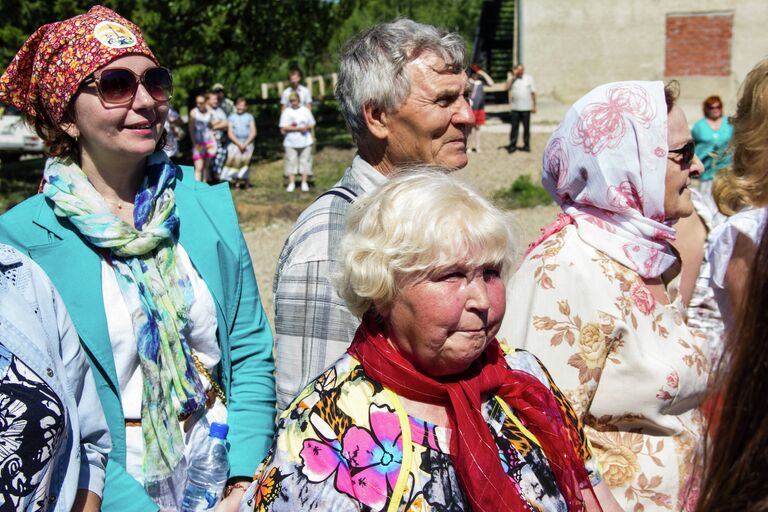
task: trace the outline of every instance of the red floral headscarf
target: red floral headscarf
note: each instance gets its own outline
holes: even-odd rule
[[[60,122],[71,100],[83,80],[95,71],[117,58],[126,55],[144,55],[158,63],[138,27],[108,8],[97,5],[84,14],[62,21],[43,25],[26,41],[0,78],[0,102],[11,105],[32,116],[41,118],[47,114],[54,123]]]

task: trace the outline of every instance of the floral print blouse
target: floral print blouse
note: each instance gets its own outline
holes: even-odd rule
[[[666,286],[672,303],[665,305],[657,302],[638,274],[582,241],[574,226],[566,226],[532,250],[526,257],[507,287],[507,313],[498,336],[512,345],[521,346],[539,356],[576,410],[594,450],[604,478],[624,510],[688,510],[693,508],[698,494],[698,479],[694,474],[694,462],[704,433],[702,416],[698,408],[706,390],[710,367],[707,342],[701,331],[689,329],[683,322],[683,308],[674,277]]]
[[[280,418],[271,451],[256,473],[255,478],[241,503],[241,512],[314,510],[353,511],[357,510],[426,512],[431,511],[461,512],[470,510],[451,462],[449,448],[450,430],[407,415],[396,395],[368,377],[357,360],[345,354],[335,364],[308,386]],[[491,397],[483,404],[483,415],[496,440],[502,465],[508,476],[518,484],[518,490],[533,510],[568,511],[544,453],[536,440],[502,400]],[[513,351],[506,356],[510,367],[531,373],[551,389],[569,418],[573,418],[584,441],[583,448],[587,470],[594,486],[602,481],[587,441],[572,409],[536,358],[524,351]]]

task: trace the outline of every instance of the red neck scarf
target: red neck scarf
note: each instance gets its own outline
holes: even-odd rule
[[[484,393],[492,393],[501,398],[514,410],[516,415],[540,443],[570,511],[584,510],[580,488],[592,490],[581,454],[578,433],[570,421],[565,418],[552,392],[536,378],[524,372],[510,369],[496,340],[492,341],[482,355],[462,374],[443,381],[438,381],[418,371],[384,336],[381,326],[366,315],[347,352],[361,362],[366,374],[399,395],[409,399],[447,407],[452,433],[450,443],[451,458],[460,482],[474,512],[495,512],[499,510],[527,511],[531,508],[520,495],[516,486],[503,470],[495,441],[481,413],[482,397]]]

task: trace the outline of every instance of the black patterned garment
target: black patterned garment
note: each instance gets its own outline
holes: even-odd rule
[[[17,511],[45,511],[47,503],[45,497],[51,477],[50,465],[58,444],[63,436],[65,425],[62,403],[51,388],[35,373],[0,343],[0,512]]]

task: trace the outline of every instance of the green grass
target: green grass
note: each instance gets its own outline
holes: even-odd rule
[[[260,111],[257,116],[258,135],[255,144],[254,158],[251,165],[250,181],[253,188],[246,190],[232,190],[240,222],[245,230],[267,224],[276,219],[294,220],[317,196],[335,184],[352,161],[355,151],[354,144],[334,101],[330,101],[315,107],[313,113],[316,119],[312,186],[310,192],[304,193],[297,190],[291,193],[286,192],[283,174],[283,162],[284,150],[278,126],[279,108],[275,106]]]
[[[540,205],[548,205],[554,203],[546,190],[541,186],[533,182],[529,175],[521,175],[514,181],[510,187],[496,191],[493,195],[493,199],[498,206],[507,209],[527,208]]]

